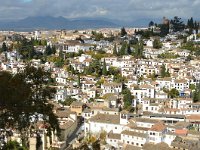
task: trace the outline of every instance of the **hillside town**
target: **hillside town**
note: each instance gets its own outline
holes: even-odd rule
[[[200,150],[200,55],[200,43],[199,24],[191,18],[185,25],[178,16],[170,20],[164,17],[160,25],[151,21],[148,28],[110,28],[79,30],[38,30],[30,32],[0,31],[0,83],[3,83],[5,79],[1,77],[5,71],[14,76],[25,70],[27,66],[37,69],[42,68],[42,71],[50,73],[51,81],[48,85],[55,90],[53,97],[47,101],[52,107],[53,114],[56,116],[59,126],[60,134],[56,134],[57,130],[49,130],[49,124],[43,118],[42,110],[34,113],[40,114],[34,124],[34,128],[29,128],[32,132],[28,134],[28,146],[23,149],[37,150],[55,150],[59,149],[74,150],[148,150],[152,149],[167,150],[181,149],[184,150]],[[0,126],[0,148],[2,149],[11,142],[15,142],[23,147],[22,137],[22,133],[16,128],[7,124],[4,128]],[[6,110],[1,99],[0,107],[1,111],[0,117]],[[12,117],[8,114],[7,118]],[[33,80],[27,80],[28,83]],[[0,85],[0,91],[3,89]]]

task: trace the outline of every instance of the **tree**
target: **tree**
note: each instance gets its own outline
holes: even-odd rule
[[[166,36],[169,32],[169,24],[161,24],[159,25],[160,27],[160,36],[162,37]]]
[[[64,105],[69,106],[73,103],[71,102],[78,101],[76,99],[69,96],[62,102],[63,101],[59,101],[60,103]]]
[[[55,62],[55,66],[61,68],[62,68],[64,64],[64,60],[59,57],[58,58]]]
[[[177,16],[175,16],[173,20],[172,19],[170,23],[172,26],[172,30],[175,32],[184,30],[185,26],[183,22],[183,21],[180,20],[182,19]]]
[[[96,31],[92,31],[92,34],[95,41],[99,41],[103,38],[104,38],[103,34],[101,33],[97,33]]]
[[[60,50],[59,52],[59,56],[63,61],[64,57],[63,50]]]
[[[131,50],[130,44],[127,44],[127,54],[130,55],[131,55],[132,51]]]
[[[113,53],[116,57],[117,55],[117,50],[116,45],[115,43],[113,50]]]
[[[27,146],[28,136],[31,131],[31,125],[37,122],[41,115],[44,122],[48,123],[53,130],[57,130],[57,134],[60,132],[58,122],[56,117],[52,111],[52,105],[48,103],[48,100],[54,97],[55,89],[49,86],[50,82],[50,73],[45,71],[41,68],[35,68],[28,65],[24,70],[14,75],[7,72],[0,72],[0,93],[1,97],[0,98],[0,111],[1,109],[0,118],[0,128],[14,128],[18,130],[21,134],[22,143]]]
[[[158,49],[162,47],[162,44],[159,39],[155,39],[153,42],[153,48]]]
[[[5,42],[3,42],[2,46],[2,50],[3,52],[7,52],[8,50],[8,49]]]
[[[81,87],[80,74],[78,74],[78,79],[77,84],[79,88]]]
[[[197,83],[195,90],[192,95],[193,99],[194,104],[195,102],[199,102],[200,100],[200,82],[198,85]]]
[[[151,78],[154,82],[156,80],[157,76],[154,70],[153,73],[149,75],[148,74],[148,78]]]
[[[32,59],[35,55],[36,54],[35,51],[34,47],[32,45],[29,50],[29,56],[28,54],[29,59]]]
[[[108,72],[110,75],[119,75],[120,74],[120,70],[118,68],[111,66],[110,65]]]
[[[94,59],[96,60],[92,60],[94,61],[90,63],[89,67],[85,67],[84,73],[87,74],[92,75],[93,74],[97,76],[101,76],[102,74],[102,67],[99,61],[100,60]]]
[[[194,84],[190,84],[189,87],[189,89],[194,90],[195,90],[195,85]]]
[[[133,55],[137,58],[142,58],[143,56],[143,42],[141,41],[137,43],[135,47],[135,49]]]
[[[125,91],[124,89],[122,93],[124,94],[123,100],[124,102],[124,109],[128,109],[128,110],[132,107],[132,103],[133,97],[131,94],[130,90],[126,88],[125,87]]]
[[[174,88],[170,90],[168,94],[169,94],[170,98],[177,98],[179,95],[179,91],[176,89]]]
[[[70,64],[67,69],[67,71],[72,73],[73,75],[75,72],[74,67]]]
[[[122,38],[123,37],[127,35],[127,33],[124,27],[122,27],[121,30],[120,34]]]
[[[192,57],[191,55],[190,55],[188,55],[185,60],[189,62],[194,59]]]
[[[16,141],[10,141],[2,148],[5,150],[29,150],[24,147],[20,146],[20,144]]]
[[[125,42],[123,42],[121,48],[119,52],[119,55],[122,56],[126,54],[126,47],[127,43]]]
[[[82,56],[80,55],[84,54],[83,50],[79,50],[78,52],[78,56]]]
[[[100,146],[100,142],[101,141],[97,140],[96,141],[92,143],[92,149],[97,150],[101,150]]]
[[[193,18],[192,16],[189,20],[188,18],[187,27],[193,29],[194,27],[194,23]]]
[[[103,141],[107,140],[106,139],[107,132],[106,131],[102,131],[99,136],[99,139]]]
[[[51,55],[53,53],[52,50],[51,46],[49,45],[47,46],[46,47],[45,52],[44,52],[46,56]]]
[[[170,77],[169,69],[168,68],[165,74],[165,77]]]
[[[192,34],[193,32],[194,26],[194,22],[192,16],[191,19],[189,19],[187,23],[187,27],[189,28],[189,33]]]
[[[154,26],[154,22],[152,21],[149,22],[149,27]]]
[[[164,63],[161,67],[161,69],[160,73],[162,78],[166,77],[170,77],[170,75],[169,70],[166,70]]]
[[[22,57],[22,59],[31,59],[36,56],[37,53],[35,51],[33,42],[25,38],[21,40],[20,40],[17,45],[18,45],[17,48],[17,50]]]
[[[196,32],[196,34],[198,34],[199,26],[199,22],[198,24],[195,20],[194,27],[194,28]]]
[[[52,54],[55,54],[56,52],[56,47],[54,46],[52,46]]]
[[[102,74],[106,76],[107,75],[107,71],[105,59],[104,58],[103,65]]]
[[[166,69],[164,63],[161,67],[161,77],[164,78],[165,76]]]

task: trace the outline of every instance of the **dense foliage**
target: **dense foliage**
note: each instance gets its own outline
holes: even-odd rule
[[[169,72],[166,68],[164,64],[161,66],[161,76],[162,78],[166,77],[170,77],[170,73]]]
[[[159,39],[155,39],[153,42],[153,48],[158,49],[162,47],[162,44]]]
[[[194,92],[193,93],[193,102],[199,102],[200,100],[200,85],[199,83],[196,87]]]
[[[127,33],[124,27],[122,28],[121,29],[120,36],[123,37],[127,35]]]
[[[0,118],[0,128],[15,128],[20,132],[22,136],[22,140],[27,141],[26,139],[30,133],[30,127],[34,125],[42,115],[42,118],[45,122],[50,124],[52,129],[56,129],[59,131],[58,121],[52,111],[52,105],[48,103],[48,100],[54,97],[55,89],[48,86],[50,81],[50,73],[45,71],[41,68],[35,68],[28,65],[23,71],[19,71],[19,73],[13,75],[8,72],[0,72],[0,111],[1,109]]]
[[[185,26],[182,20],[180,20],[182,19],[177,16],[175,16],[171,21],[170,23],[171,25],[172,30],[175,32],[184,30]]]
[[[132,111],[133,110],[132,103],[134,97],[132,95],[129,89],[127,88],[125,88],[122,92],[123,96],[124,95],[123,99],[124,103],[124,109],[129,110],[127,111]]]

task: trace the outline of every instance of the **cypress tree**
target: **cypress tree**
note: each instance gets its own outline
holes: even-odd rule
[[[56,52],[56,47],[54,46],[52,46],[52,54],[55,54]]]
[[[127,35],[127,33],[124,27],[121,29],[121,34],[120,32],[122,38],[123,37],[126,35]]]
[[[78,74],[78,82],[77,80],[78,87],[81,87],[80,76],[80,74]]]
[[[113,53],[116,57],[117,56],[117,52],[116,43],[114,46]]]
[[[166,74],[166,69],[164,63],[161,67],[161,77],[164,78]]]
[[[130,55],[132,53],[131,50],[130,44],[127,44],[127,54]]]
[[[5,42],[3,42],[2,47],[2,51],[5,52],[8,50],[8,49]]]
[[[28,55],[29,59],[32,59],[34,57],[35,53],[34,47],[32,45],[31,48],[29,50],[29,57]]]
[[[126,53],[126,43],[125,41],[122,45],[121,49],[120,50],[120,54],[119,52],[120,56],[127,54]]]
[[[193,99],[193,102],[197,102],[200,101],[200,84],[197,84],[197,85],[194,92],[193,93],[193,97],[192,95]]]
[[[102,72],[103,75],[107,75],[107,72],[105,59],[104,59]]]
[[[52,54],[52,47],[51,49],[50,45],[48,45],[45,50],[45,53],[47,56]]]

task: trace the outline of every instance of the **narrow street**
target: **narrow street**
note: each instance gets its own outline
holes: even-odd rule
[[[70,137],[66,139],[66,142],[64,146],[62,146],[64,147],[60,149],[62,150],[66,150],[70,148],[71,148],[71,146],[75,140],[77,137],[78,139],[79,134],[81,134],[82,130],[82,128],[84,124],[81,120],[82,119],[78,119],[78,123],[77,127]]]

